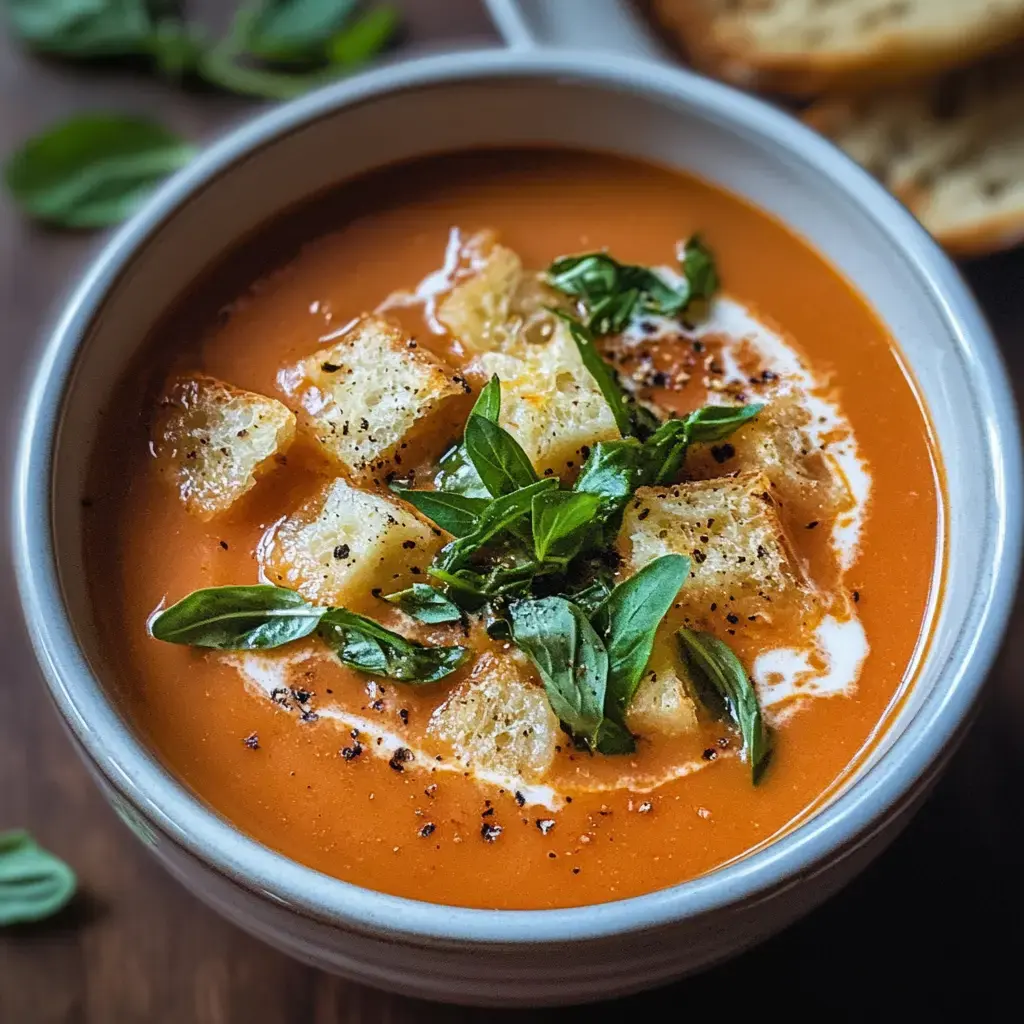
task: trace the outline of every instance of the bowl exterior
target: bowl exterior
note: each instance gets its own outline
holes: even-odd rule
[[[994,344],[964,285],[941,253],[899,205],[828,144],[766,105],[679,70],[610,55],[597,66],[589,54],[483,52],[431,58],[366,74],[263,115],[208,150],[110,241],[69,302],[43,354],[26,403],[14,483],[14,549],[19,588],[33,644],[60,713],[118,813],[169,869],[207,903],[252,933],[307,962],[374,985],[433,999],[500,1005],[578,1002],[608,997],[663,982],[727,957],[776,931],[835,892],[891,839],[925,792],[962,732],[1001,634],[1016,579],[1020,534],[1020,455],[1015,414]],[[604,148],[691,170],[753,199],[801,232],[875,301],[921,383],[947,469],[948,505],[945,594],[933,596],[934,637],[917,668],[919,680],[873,753],[826,808],[764,850],[692,882],[636,899],[570,910],[503,912],[434,906],[363,890],[301,867],[235,831],[164,770],[121,718],[100,682],[102,666],[81,565],[80,494],[98,414],[111,387],[157,315],[211,262],[275,213],[342,179],[412,156],[474,145],[591,145],[597,137]]]

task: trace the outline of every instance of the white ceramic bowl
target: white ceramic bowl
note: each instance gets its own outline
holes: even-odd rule
[[[436,56],[370,72],[261,115],[209,149],[113,237],[83,279],[46,345],[25,406],[14,485],[14,543],[18,582],[33,643],[55,700],[79,747],[116,808],[171,872],[222,914],[278,947],[317,966],[380,986],[437,999],[506,1005],[599,999],[665,981],[725,957],[784,926],[838,889],[884,845],[925,791],[962,732],[998,644],[1014,590],[1020,532],[1021,467],[1015,413],[1002,366],[982,317],[953,267],[903,208],[835,149],[781,113],[730,89],[646,58],[519,49]],[[948,504],[944,527],[945,580],[936,584],[932,641],[920,657],[914,689],[869,759],[827,808],[776,843],[726,868],[665,891],[595,907],[537,912],[494,912],[432,905],[370,892],[304,868],[237,832],[170,776],[138,740],[99,684],[103,669],[82,568],[81,494],[98,418],[116,379],[153,324],[199,274],[251,229],[328,186],[384,164],[439,150],[545,143],[628,154],[696,173],[766,208],[806,238],[870,300],[897,340],[927,404],[945,467]],[[496,0],[502,16],[517,16],[512,4]]]

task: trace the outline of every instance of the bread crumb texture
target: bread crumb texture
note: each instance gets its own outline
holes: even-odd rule
[[[469,768],[532,780],[541,779],[553,764],[560,727],[542,687],[524,662],[512,656],[487,653],[478,659],[469,678],[452,692],[431,718],[427,732],[451,746],[456,756]]]
[[[356,489],[342,478],[326,484],[317,496],[274,528],[263,547],[263,570],[272,583],[294,589],[316,604],[363,606],[374,596],[397,591],[425,578],[426,568],[444,541],[444,535],[407,505],[394,499]]]
[[[386,473],[394,465],[401,465],[401,448],[420,436],[449,399],[466,393],[469,387],[460,375],[423,348],[397,326],[378,316],[364,316],[331,345],[321,349],[281,376],[287,391],[300,403],[300,428],[311,435],[331,462],[360,478]]]
[[[152,432],[152,447],[160,472],[173,483],[187,512],[205,520],[224,512],[255,485],[259,476],[273,466],[275,457],[284,454],[294,437],[296,420],[288,408],[275,399],[234,387],[213,377],[196,375],[177,378],[171,383],[159,403]]]

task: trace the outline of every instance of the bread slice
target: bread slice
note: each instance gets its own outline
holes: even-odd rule
[[[213,377],[196,375],[174,379],[161,399],[150,437],[159,470],[175,487],[187,511],[205,520],[224,512],[256,484],[257,478],[274,465],[274,459],[286,451],[295,433],[295,416],[280,402],[260,394],[242,390]]]
[[[858,92],[932,75],[959,66],[963,66],[1024,36],[1024,0],[722,0],[652,0],[653,13],[676,36],[695,65],[741,86],[801,96],[846,90]]]
[[[599,441],[620,438],[611,408],[584,364],[566,326],[559,321],[548,341],[538,344],[524,344],[517,354],[488,352],[481,355],[475,363],[487,377],[497,374],[501,382],[501,409],[499,422],[521,445],[539,473],[562,475],[577,471],[585,457],[584,450]]]
[[[892,191],[951,254],[971,257],[1006,248],[1024,240],[1024,68],[1019,60],[997,60],[897,93],[873,97],[824,100],[806,111],[806,121],[834,140]]]
[[[766,474],[757,472],[731,477],[692,482],[666,487],[639,488],[626,510],[616,546],[633,574],[658,557],[676,552],[691,557],[691,575],[678,595],[676,607],[681,607],[690,619],[698,621],[733,616],[738,620],[774,622],[793,615],[803,616],[811,589],[796,561],[784,531]]]
[[[626,720],[631,731],[641,736],[659,735],[677,736],[695,732],[699,726],[697,708],[681,659],[676,650],[677,643],[673,629],[660,629],[648,665],[627,711]]]
[[[451,746],[455,754],[467,767],[531,781],[540,780],[548,771],[554,759],[560,728],[543,688],[526,665],[514,656],[486,653],[478,659],[470,676],[432,715],[427,731]]]
[[[792,389],[781,389],[766,397],[766,407],[760,414],[729,437],[727,441],[716,444],[693,444],[687,452],[686,471],[688,476],[697,479],[710,479],[730,474],[764,471],[772,486],[772,494],[785,513],[790,511],[803,517],[805,522],[811,519],[826,519],[835,514],[843,496],[842,487],[833,475],[827,458],[810,433],[811,415],[800,395]]]
[[[261,547],[262,569],[271,582],[296,590],[313,603],[359,607],[371,606],[376,592],[390,593],[425,579],[426,568],[446,537],[408,506],[394,498],[359,490],[340,478],[326,484],[311,501],[273,528]]]
[[[378,316],[364,316],[328,347],[319,350],[281,377],[282,383],[300,408],[300,428],[311,434],[327,458],[358,478],[380,480],[391,467],[403,464],[402,448],[422,439],[450,399],[471,391],[464,378],[423,348],[397,326]],[[440,444],[448,440],[449,428],[440,437]]]

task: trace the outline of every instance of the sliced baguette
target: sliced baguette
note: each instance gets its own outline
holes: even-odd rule
[[[823,92],[861,91],[936,74],[971,62],[1024,36],[1024,0],[769,0],[652,0],[651,6],[658,20],[677,37],[695,66],[741,86],[802,96]]]
[[[951,254],[962,256],[980,255],[1024,242],[1024,73],[1020,61],[998,60],[950,75],[935,82],[876,97],[823,100],[806,111],[806,121],[832,139],[883,182]]]

